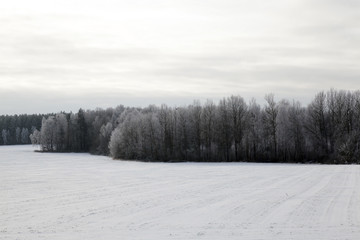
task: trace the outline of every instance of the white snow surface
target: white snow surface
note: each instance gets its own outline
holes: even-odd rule
[[[107,157],[70,153],[35,153],[33,146],[1,146],[0,151],[0,239],[67,239],[217,239],[314,239],[319,240],[344,239],[360,240],[360,165],[321,165],[242,163],[150,163],[113,160]]]

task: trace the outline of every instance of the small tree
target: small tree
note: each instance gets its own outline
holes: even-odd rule
[[[41,132],[36,129],[35,128],[32,134],[30,134],[30,138],[32,145],[39,145],[41,142]]]
[[[5,129],[3,129],[2,132],[2,136],[3,144],[6,145],[8,144],[8,139],[10,134],[9,130]]]

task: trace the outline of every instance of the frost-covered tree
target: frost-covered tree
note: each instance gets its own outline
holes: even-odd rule
[[[68,149],[68,145],[67,147],[68,141],[68,123],[66,115],[62,113],[60,113],[55,115],[56,130],[55,134],[55,142],[57,151],[67,151]]]
[[[202,160],[202,145],[201,130],[202,128],[201,123],[202,125],[201,117],[202,109],[201,105],[199,101],[194,101],[194,103],[193,104],[189,106],[189,129],[190,127],[189,136],[190,143],[189,148],[190,146],[189,153],[192,155],[190,156],[193,160],[198,161]]]
[[[173,107],[163,104],[160,108],[153,105],[143,108],[134,108],[119,106],[114,109],[80,110],[76,113],[61,113],[49,116],[43,116],[41,131],[36,131],[38,116],[30,117],[35,121],[30,121],[28,116],[0,116],[1,144],[27,143],[30,127],[33,131],[29,138],[33,144],[40,143],[44,151],[59,151],[90,152],[94,154],[109,154],[115,158],[136,159],[151,161],[261,161],[301,162],[310,161],[334,163],[359,163],[360,155],[360,91],[352,92],[332,89],[326,93],[319,92],[307,107],[302,107],[299,102],[284,100],[275,102],[273,93],[265,96],[266,103],[263,108],[253,100],[246,104],[243,98],[239,96],[224,97],[217,105],[209,100],[202,106],[198,100],[191,105],[180,107]]]
[[[105,154],[105,155],[109,155],[109,150],[108,145],[110,140],[111,134],[113,130],[113,126],[112,123],[108,122],[106,125],[104,124],[101,126],[100,131],[99,138],[100,140],[98,148],[98,151]]]
[[[204,150],[204,156],[205,160],[209,161],[214,160],[214,150],[215,146],[214,142],[215,138],[215,134],[216,114],[216,105],[211,100],[207,100],[207,101],[202,109],[201,117],[202,121],[201,125],[202,127],[202,132],[201,130],[202,137],[204,144],[205,149]]]
[[[6,145],[8,144],[8,139],[10,134],[9,130],[5,129],[2,129],[2,136],[3,144]]]
[[[24,144],[28,144],[29,142],[29,130],[26,128],[22,128],[21,133],[21,143]]]
[[[120,116],[121,120],[120,124],[118,126],[113,132],[111,136],[109,146],[111,155],[113,158],[132,159],[139,159],[142,147],[141,144],[141,137],[139,125],[141,123],[140,118],[140,113],[136,110],[132,110],[126,111]]]
[[[328,118],[327,113],[326,98],[326,94],[323,92],[321,92],[316,95],[314,99],[309,105],[307,109],[305,124],[306,129],[308,137],[311,142],[310,146],[312,147],[310,155],[315,160],[321,160],[329,156],[329,146],[328,137],[329,127],[327,119]]]
[[[178,156],[179,160],[183,160],[187,161],[190,160],[190,155],[189,157],[190,151],[190,130],[191,132],[190,123],[189,110],[185,107],[180,107],[176,109],[177,115],[177,124],[178,128],[177,135],[177,149],[179,154]]]
[[[54,116],[50,116],[46,119],[44,118],[42,123],[40,139],[40,146],[43,151],[67,151],[67,144],[68,124],[67,119],[65,114],[59,113]]]
[[[109,145],[110,156],[114,158],[115,159],[120,159],[120,158],[124,157],[123,149],[121,149],[125,146],[122,143],[123,136],[122,133],[121,129],[118,127],[112,132],[110,140]]]
[[[225,98],[221,100],[220,101],[217,110],[217,126],[216,124],[217,133],[216,142],[218,146],[219,150],[219,158],[224,161],[230,161],[231,157],[231,135],[232,137],[231,128],[231,118],[230,113],[226,99]]]
[[[240,150],[243,137],[246,129],[247,109],[247,105],[242,97],[238,96],[232,96],[228,98],[227,99],[227,107],[229,111],[229,115],[231,123],[231,137],[233,142],[235,157],[235,161],[239,161],[240,159]]]
[[[21,131],[20,127],[16,127],[15,134],[16,144],[20,144],[21,142]]]
[[[32,133],[31,135],[30,133],[30,139],[32,144],[35,145],[39,145],[41,142],[41,132],[36,129],[34,129]]]
[[[159,121],[160,131],[160,158],[163,160],[170,160],[170,158],[172,158],[174,152],[174,148],[173,141],[174,140],[173,133],[173,128],[174,128],[173,124],[172,111],[167,105],[163,104],[160,108],[157,115]]]
[[[141,144],[142,148],[141,153],[144,159],[149,160],[156,161],[160,159],[160,155],[161,133],[161,128],[160,123],[158,117],[158,108],[154,106],[150,106],[146,108],[141,112],[140,122],[139,124],[142,143]]]
[[[277,118],[279,109],[277,104],[274,99],[274,95],[273,94],[269,94],[265,96],[266,104],[265,109],[264,107],[263,122],[266,135],[265,136],[268,140],[269,141],[270,157],[273,161],[277,161],[278,155],[277,156],[278,150],[277,133],[278,127]]]
[[[262,137],[263,133],[262,115],[261,108],[259,104],[257,104],[255,99],[252,99],[249,104],[248,110],[248,114],[247,125],[248,125],[246,133],[246,139],[245,143],[246,149],[246,156],[247,160],[255,161],[263,157],[261,157],[261,156],[264,151],[264,138]]]
[[[289,106],[288,113],[288,122],[289,120],[288,128],[286,134],[288,135],[289,139],[288,145],[290,146],[290,152],[289,161],[294,161],[298,162],[305,161],[306,156],[305,155],[306,142],[304,126],[305,113],[305,109],[301,106],[300,102],[293,101],[292,105]]]
[[[88,126],[85,119],[85,114],[84,110],[80,109],[77,114],[78,116],[77,121],[78,119],[77,125],[78,129],[79,151],[84,152],[88,151],[89,147],[88,138]]]
[[[55,151],[56,149],[55,142],[56,128],[56,124],[54,116],[51,116],[47,118],[43,118],[41,130],[40,145],[42,150],[45,151]]]
[[[276,120],[276,124],[277,128],[276,131],[277,153],[278,151],[277,159],[282,162],[286,162],[289,158],[290,153],[291,151],[291,147],[289,143],[290,141],[290,134],[289,136],[290,127],[289,114],[290,104],[288,100],[282,99],[284,100],[279,101],[277,105],[278,105],[278,112]]]

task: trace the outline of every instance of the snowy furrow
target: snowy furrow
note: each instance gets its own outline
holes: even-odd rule
[[[110,158],[85,154],[36,153],[31,146],[1,146],[0,154],[0,239],[325,239],[360,239],[360,165],[311,165],[289,164],[223,163],[148,163],[110,160]]]

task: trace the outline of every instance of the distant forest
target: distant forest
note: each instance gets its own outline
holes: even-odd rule
[[[26,144],[30,144],[30,137],[29,139],[30,134],[34,132],[37,129],[41,129],[42,119],[54,114],[33,114],[29,115],[25,114],[20,115],[0,115],[0,145],[9,145]]]
[[[262,107],[253,100],[247,103],[241,96],[232,96],[224,98],[217,103],[209,100],[202,104],[197,100],[191,105],[180,107],[170,107],[164,104],[160,106],[151,105],[144,108],[125,107],[121,105],[115,108],[89,110],[85,111],[81,109],[76,113],[63,113],[43,115],[0,116],[0,127],[2,134],[2,144],[19,144],[28,143],[26,130],[33,144],[40,144],[41,151],[58,152],[89,152],[93,154],[108,155],[116,159],[151,161],[187,161],[224,162],[237,161],[260,162],[306,162],[343,164],[360,163],[360,91],[331,90],[318,93],[307,107],[303,107],[299,102],[284,99],[276,102],[273,93],[265,96],[266,104]],[[39,122],[41,117],[41,128]]]

